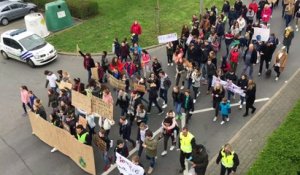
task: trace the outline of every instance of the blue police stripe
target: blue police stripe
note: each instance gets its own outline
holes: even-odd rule
[[[20,56],[22,60],[26,60],[34,56],[33,55],[31,52],[27,51],[26,51],[22,53],[21,54]]]

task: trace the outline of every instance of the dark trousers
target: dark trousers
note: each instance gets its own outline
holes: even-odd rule
[[[197,94],[199,91],[199,87],[194,87],[193,85],[194,98],[195,100],[197,98]]]
[[[180,164],[182,169],[185,170],[185,158],[187,158],[187,159],[191,157],[191,153],[185,153],[182,151],[180,151]]]
[[[167,98],[168,94],[168,90],[166,89],[161,89],[160,87],[159,96],[165,101],[166,105],[168,101],[168,96]]]
[[[27,113],[26,104],[31,110],[32,108],[30,104],[31,103],[24,104],[26,103],[22,103],[22,107],[23,107],[25,113]]]
[[[92,75],[91,70],[92,69],[87,69],[88,73],[88,83],[90,80]]]
[[[162,112],[162,110],[158,103],[156,98],[154,99],[149,99],[148,109],[147,112],[150,112],[151,110],[152,104],[153,102],[159,111],[160,112]]]
[[[227,170],[227,175],[231,175],[229,174],[232,172],[232,168],[227,168],[221,164],[221,170],[220,175],[225,175],[226,173]]]
[[[292,15],[285,15],[286,26],[287,28],[292,19]]]
[[[255,108],[253,105],[255,100],[255,99],[250,98],[252,99],[246,99],[246,112],[245,112],[247,115],[250,107],[253,111]]]
[[[180,82],[181,77],[181,73],[177,73],[176,78],[176,86],[178,86]],[[182,86],[184,86],[184,81],[182,81]]]
[[[278,66],[274,66],[274,71],[275,71],[277,75],[275,76],[279,78],[280,74],[280,67]]]
[[[171,139],[173,147],[174,145],[175,147],[176,143],[174,135],[166,134],[162,135],[164,136],[164,151],[167,151],[168,141],[170,137]]]
[[[215,117],[218,117],[219,111],[219,107],[220,101],[214,100],[213,101],[213,107],[215,110]]]
[[[146,155],[146,159],[150,161],[150,167],[152,167],[152,169],[155,165],[155,157],[151,157]]]
[[[167,55],[167,61],[168,63],[172,63],[172,61],[173,55]]]
[[[143,151],[143,147],[142,144],[143,146],[143,141],[140,140],[138,154],[138,156],[141,157]]]
[[[184,109],[186,116],[186,121],[185,121],[187,125],[188,123],[191,118],[192,114],[191,114],[189,109]]]
[[[207,78],[208,84],[207,82],[208,88],[207,90],[209,91],[212,85],[213,76],[210,76],[210,74]]]
[[[266,65],[265,66],[268,71],[269,67],[269,61],[271,61],[267,58],[261,57],[260,61],[259,72],[260,73],[262,73],[262,70],[264,62],[265,62]]]

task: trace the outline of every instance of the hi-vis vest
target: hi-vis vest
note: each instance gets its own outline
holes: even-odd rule
[[[180,136],[180,147],[181,151],[183,151],[185,153],[191,153],[192,151],[192,147],[191,140],[194,138],[193,133],[192,135],[189,131],[186,137],[182,135],[184,134],[181,131]]]
[[[221,161],[223,166],[225,166],[227,168],[232,168],[234,164],[233,160],[234,156],[234,152],[230,152],[232,153],[230,155],[226,155],[225,150],[224,152],[224,147],[221,152],[222,157]]]
[[[78,141],[84,144],[86,143],[86,138],[88,134],[88,132],[85,133],[80,136],[81,135],[77,134]]]

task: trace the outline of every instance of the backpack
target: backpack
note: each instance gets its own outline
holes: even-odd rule
[[[170,79],[168,77],[164,80],[163,85],[166,89],[169,89],[171,85],[172,84]]]

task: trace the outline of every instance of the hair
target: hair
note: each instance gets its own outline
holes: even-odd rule
[[[186,89],[185,92],[189,94],[190,94],[190,90],[188,89]]]
[[[124,120],[125,122],[126,118],[125,116],[121,116],[120,118],[123,122]]]
[[[232,149],[232,146],[228,143],[227,142],[224,146],[224,150],[226,148],[230,150],[231,153]]]
[[[143,122],[141,122],[139,126],[140,127],[146,127],[146,124]]]
[[[28,91],[28,90],[27,86],[23,85],[20,87],[24,90]]]
[[[57,73],[60,75],[62,75],[63,71],[62,70],[58,70]]]
[[[225,96],[222,100],[223,102],[227,102],[227,98]]]
[[[249,80],[248,83],[248,88],[246,89],[251,90],[255,87],[255,82],[253,80]]]
[[[145,134],[147,137],[153,137],[153,132],[151,130],[147,130]]]
[[[44,75],[48,75],[50,72],[51,71],[45,70],[44,73]]]
[[[135,162],[139,162],[140,160],[139,156],[138,155],[134,155],[132,158],[132,161]]]
[[[165,72],[163,71],[158,72],[161,73],[163,75],[165,75]]]
[[[80,129],[83,130],[85,128],[80,124],[76,126],[76,129]]]
[[[188,132],[188,129],[189,131],[188,126],[185,126],[181,129],[183,130],[187,130]]]
[[[148,54],[148,52],[144,49],[141,51],[145,54]]]
[[[103,134],[104,135],[105,135],[105,131],[106,132],[104,128],[100,128],[99,133]]]
[[[103,51],[103,55],[106,56],[107,56],[107,51]]]
[[[124,141],[120,139],[118,139],[116,143],[117,143],[117,146],[121,144],[124,144]]]

